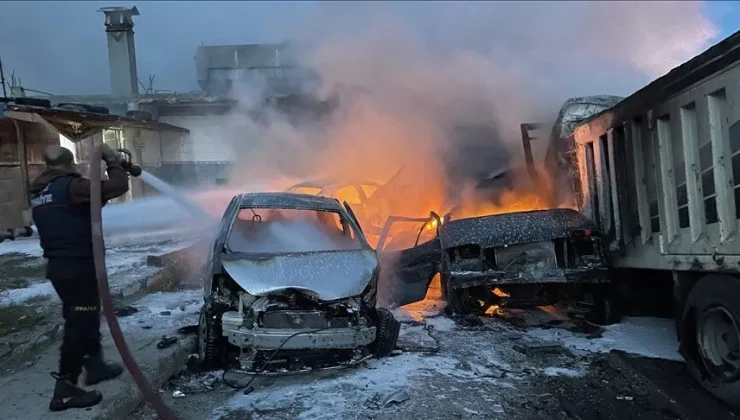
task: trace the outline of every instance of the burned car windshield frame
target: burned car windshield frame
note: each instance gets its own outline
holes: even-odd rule
[[[278,206],[262,204],[258,205],[242,205],[238,206],[229,223],[223,242],[223,254],[230,255],[236,257],[241,257],[256,258],[283,255],[312,254],[316,253],[339,252],[351,252],[372,249],[361,230],[346,211],[342,207],[330,208],[319,206],[309,206],[299,205],[295,206],[281,205]],[[235,251],[230,248],[229,245],[235,222],[239,217],[239,213],[244,210],[250,210],[257,213],[261,210],[286,210],[305,211],[333,213],[339,216],[341,222],[346,222],[354,235],[354,240],[358,241],[359,247],[356,249],[333,249],[309,251],[287,252],[253,252]]]

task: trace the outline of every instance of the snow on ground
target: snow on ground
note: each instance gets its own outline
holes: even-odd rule
[[[558,342],[572,349],[591,352],[609,352],[613,350],[619,350],[629,353],[654,358],[683,361],[678,352],[678,344],[673,320],[648,317],[625,318],[621,323],[612,325],[607,327],[601,337],[589,339],[585,335],[559,329],[534,329],[528,332],[529,335],[545,341]]]
[[[432,318],[427,318],[425,321],[425,325],[433,327],[437,331],[443,331],[441,332],[451,331],[456,328],[456,324],[452,319],[445,317],[434,317]]]
[[[379,359],[370,359],[365,366],[344,370],[332,377],[316,378],[307,382],[305,377],[298,377],[274,383],[267,387],[256,389],[246,396],[239,392],[227,402],[214,410],[211,414],[211,419],[218,419],[234,411],[266,412],[288,410],[292,413],[292,418],[305,419],[327,419],[344,418],[351,413],[355,413],[363,407],[375,405],[383,407],[387,399],[393,395],[409,397],[415,393],[415,388],[427,386],[424,379],[439,378],[445,383],[454,385],[487,384],[502,387],[511,388],[510,384],[489,376],[480,375],[486,370],[463,368],[459,359],[454,357],[421,353],[405,353],[397,356]]]
[[[31,299],[47,296],[58,300],[53,287],[50,282],[45,281],[43,282],[34,283],[29,286],[24,288],[6,290],[0,293],[0,307],[2,307],[16,304],[20,304]]]
[[[17,239],[13,241],[6,241],[0,244],[0,255],[5,254],[25,254],[31,256],[36,256],[40,257],[42,255],[42,251],[39,245],[38,239],[34,238],[27,239],[23,238],[21,239]]]
[[[151,255],[159,255],[181,249],[191,244],[194,240],[191,232],[181,229],[170,229],[144,233],[136,232],[106,236],[106,267],[112,293],[117,293],[134,286],[143,278],[154,274],[158,269],[146,266],[146,256]],[[22,288],[5,290],[0,295],[0,307],[21,303],[39,296],[51,296],[56,300],[56,296],[51,283],[42,278],[28,278],[29,286]],[[5,254],[23,254],[33,257],[41,257],[42,252],[37,238],[23,238],[15,241],[5,242],[0,246],[0,258]],[[39,264],[45,263],[40,259]]]
[[[202,289],[172,292],[160,292],[148,295],[131,305],[139,311],[129,316],[119,317],[119,323],[124,331],[136,330],[142,328],[169,333],[176,329],[184,326],[198,324],[198,315],[203,303]]]
[[[543,370],[544,374],[548,376],[559,376],[578,377],[583,376],[584,372],[583,371],[579,371],[572,369],[563,368],[559,367],[548,367]]]

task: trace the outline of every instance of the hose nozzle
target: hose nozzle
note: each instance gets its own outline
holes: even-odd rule
[[[141,175],[142,171],[141,167],[132,163],[132,157],[131,152],[126,149],[118,149],[117,151],[120,155],[120,162],[122,167],[132,176],[137,177]]]

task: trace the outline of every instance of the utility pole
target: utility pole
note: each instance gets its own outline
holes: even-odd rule
[[[5,82],[4,74],[2,64],[2,60],[0,56],[0,83],[2,86],[3,92],[3,96],[6,97],[7,97],[6,87]]]

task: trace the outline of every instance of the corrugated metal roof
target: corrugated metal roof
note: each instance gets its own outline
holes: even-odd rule
[[[116,105],[125,106],[129,104],[187,104],[191,103],[196,104],[223,103],[235,102],[234,100],[225,96],[219,96],[209,95],[203,92],[189,92],[185,93],[165,92],[160,93],[136,95],[130,96],[100,95],[60,95],[37,97],[40,99],[49,99],[53,104],[66,103],[81,103],[90,105],[105,106],[114,106]]]
[[[171,131],[183,133],[189,133],[188,129],[169,124],[152,121],[144,121],[124,116],[75,111],[63,109],[11,104],[0,104],[0,118],[10,118],[22,121],[37,123],[48,123],[61,133],[72,140],[80,140],[98,131],[112,127],[129,128],[137,128],[156,131]]]

